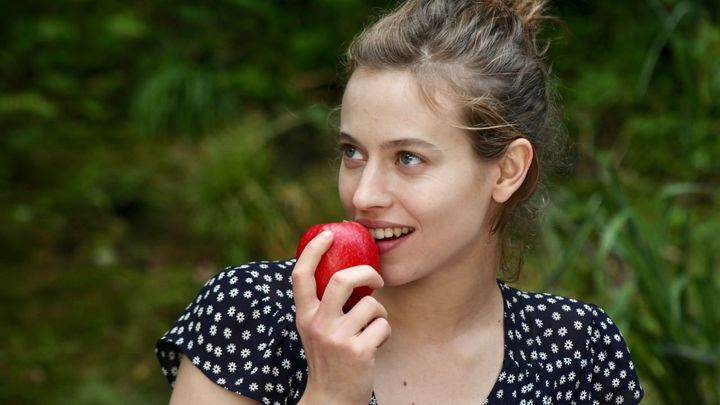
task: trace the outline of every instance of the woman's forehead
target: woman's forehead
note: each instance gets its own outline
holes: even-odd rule
[[[457,102],[443,90],[436,90],[437,86],[427,86],[421,85],[419,80],[415,74],[406,70],[377,70],[359,69],[351,76],[345,91],[341,108],[341,125],[352,125],[357,121],[363,120],[363,125],[367,125],[367,121],[371,121],[378,125],[382,124],[379,120],[386,120],[387,124],[403,124],[411,126],[419,125],[428,126],[428,125],[445,127],[462,125],[460,109]]]
[[[382,149],[422,149],[430,151],[465,149],[469,144],[466,131],[457,125],[458,119],[455,110],[442,104],[440,109],[431,107],[423,97],[415,78],[410,72],[398,71],[365,71],[352,77],[348,85],[341,110],[339,141]]]

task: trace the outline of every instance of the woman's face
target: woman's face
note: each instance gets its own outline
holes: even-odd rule
[[[342,161],[339,173],[339,189],[341,200],[349,219],[361,222],[374,233],[381,255],[383,277],[387,285],[401,285],[436,274],[465,274],[462,270],[478,272],[480,267],[490,265],[494,272],[494,239],[490,237],[487,217],[493,203],[492,191],[499,175],[496,165],[482,162],[476,157],[465,132],[451,125],[458,122],[449,101],[439,98],[440,112],[432,111],[421,97],[412,74],[400,71],[370,71],[360,69],[352,75],[343,97],[339,141],[342,153]]]

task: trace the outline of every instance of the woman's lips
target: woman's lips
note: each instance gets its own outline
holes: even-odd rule
[[[379,252],[381,255],[386,253],[394,249],[398,246],[404,242],[411,236],[413,232],[407,232],[409,233],[402,234],[398,237],[393,236],[393,237],[382,239],[375,239],[375,242],[378,247]]]
[[[356,221],[366,227],[373,237],[381,255],[388,252],[401,244],[409,238],[414,232],[416,228],[413,227],[394,222],[363,219],[356,219]]]
[[[399,245],[404,242],[412,235],[415,230],[413,228],[405,227],[403,228],[395,228],[392,230],[388,230],[388,228],[382,229],[371,229],[370,232],[375,238],[375,242],[381,255],[394,249]]]

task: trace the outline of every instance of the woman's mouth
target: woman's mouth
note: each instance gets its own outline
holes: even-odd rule
[[[386,253],[403,243],[415,230],[413,227],[387,227],[385,228],[368,228],[368,229],[373,237],[381,255]]]
[[[370,233],[371,233],[375,240],[387,240],[401,237],[402,236],[414,231],[414,228],[410,227],[389,227],[387,228],[369,228]]]

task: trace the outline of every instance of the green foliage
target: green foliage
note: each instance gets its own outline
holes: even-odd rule
[[[720,278],[715,271],[720,244],[715,236],[720,230],[720,220],[716,217],[708,220],[713,210],[704,205],[716,206],[720,202],[712,190],[698,184],[684,183],[668,184],[656,191],[631,180],[621,181],[617,171],[607,162],[600,168],[602,175],[600,185],[582,204],[568,189],[558,193],[562,198],[550,208],[543,224],[543,264],[554,269],[540,281],[541,289],[551,289],[555,284],[571,286],[573,291],[603,304],[620,325],[631,345],[632,353],[643,382],[652,384],[659,397],[668,403],[716,403],[720,398],[717,383],[720,379],[720,317],[715,310],[720,304],[720,297],[712,292],[720,288]],[[684,381],[684,384],[667,384],[666,381]],[[637,195],[628,194],[631,185]],[[572,241],[569,248],[563,241]]]
[[[170,2],[165,0],[148,3],[18,2],[0,4],[0,250],[1,263],[0,308],[0,399],[1,403],[165,403],[169,391],[152,355],[153,343],[207,279],[224,265],[259,258],[293,256],[296,236],[309,224],[342,217],[336,194],[331,108],[340,101],[343,49],[374,13],[394,2],[349,0]],[[576,160],[569,176],[557,178],[538,246],[524,272],[523,287],[553,290],[603,305],[622,326],[651,403],[720,403],[720,338],[718,257],[720,157],[720,5],[704,0],[650,0],[646,2],[554,2],[552,11],[562,22],[545,34],[553,40],[550,55]]]
[[[251,258],[260,259],[257,252],[263,252],[271,257],[293,256],[298,234],[314,220],[313,207],[321,208],[320,212],[337,215],[337,200],[323,201],[334,189],[334,180],[329,170],[324,174],[315,174],[309,181],[302,176],[294,178],[290,175],[302,173],[302,164],[292,155],[302,153],[292,147],[293,139],[299,139],[298,130],[309,121],[297,115],[287,114],[271,122],[259,116],[248,116],[245,121],[230,127],[205,141],[193,168],[186,194],[197,214],[193,219],[192,226],[201,237],[210,239],[214,245],[220,247],[229,261],[235,263]],[[301,144],[313,139],[307,135]],[[313,196],[316,191],[321,197]],[[320,144],[327,143],[317,139]]]

